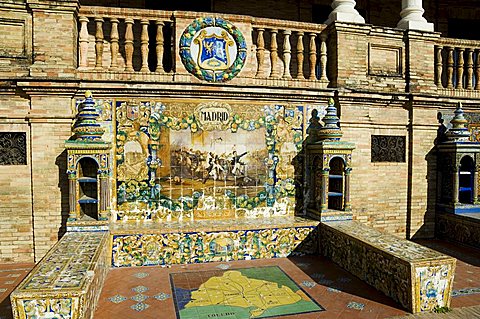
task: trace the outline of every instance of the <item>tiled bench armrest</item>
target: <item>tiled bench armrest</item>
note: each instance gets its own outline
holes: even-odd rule
[[[14,319],[39,318],[69,318],[73,319],[92,318],[95,307],[108,269],[107,262],[107,232],[68,232],[47,254],[36,266],[32,271],[12,293],[11,298]]]
[[[360,223],[352,221],[326,222],[320,224],[320,240],[322,253],[344,268],[392,298],[413,313],[432,310],[436,307],[448,307],[450,303],[456,259],[420,245],[376,230]]]

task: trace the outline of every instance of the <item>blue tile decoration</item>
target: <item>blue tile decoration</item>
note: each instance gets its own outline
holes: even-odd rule
[[[313,279],[321,279],[325,278],[325,274],[321,273],[314,273],[309,276]]]
[[[143,311],[150,307],[148,304],[141,302],[130,306],[130,308],[139,312]]]
[[[347,304],[347,308],[352,309],[359,310],[363,310],[365,306],[363,303],[355,302],[352,301]]]
[[[139,303],[144,301],[148,299],[150,297],[145,295],[144,295],[140,293],[138,294],[137,294],[131,297],[130,299],[135,301]]]
[[[329,287],[327,289],[328,292],[335,293],[341,293],[341,290],[335,288]]]
[[[221,265],[218,265],[215,267],[223,270],[229,269],[230,267],[230,265],[224,264],[219,264]]]
[[[132,292],[133,291],[140,294],[149,290],[149,288],[139,285],[141,286],[138,286],[134,288],[132,288]]]
[[[156,300],[163,301],[168,299],[171,298],[171,295],[167,293],[161,292],[157,294],[152,297],[156,299]]]
[[[475,294],[479,294],[480,292],[480,287],[475,287],[473,288],[465,288],[454,290],[452,292],[452,297],[457,297],[467,295]]]
[[[148,276],[149,276],[149,274],[144,272],[138,272],[140,273],[136,273],[132,275],[137,278],[142,279]]]
[[[316,283],[312,281],[303,281],[302,280],[301,285],[308,288],[312,288],[316,286]]]
[[[6,292],[7,290],[8,289],[2,288],[0,288],[0,293]]]
[[[108,300],[112,302],[117,304],[122,302],[128,299],[128,298],[125,297],[121,295],[118,294],[108,298]]]

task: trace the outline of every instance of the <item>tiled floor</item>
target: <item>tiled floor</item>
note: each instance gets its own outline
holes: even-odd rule
[[[217,307],[217,317],[214,312],[204,313],[198,312],[198,316],[187,315],[181,316],[176,312],[175,301],[182,303],[181,297],[174,294],[172,287],[176,280],[184,287],[197,288],[214,274],[218,277],[225,273],[236,269],[257,268],[259,274],[267,271],[267,267],[278,266],[289,277],[311,298],[320,306],[307,313],[296,314],[286,312],[280,317],[284,319],[339,318],[382,318],[405,314],[403,310],[391,300],[322,257],[294,257],[286,258],[216,263],[181,265],[176,265],[169,268],[155,267],[122,268],[111,270],[107,278],[107,282],[100,296],[99,306],[95,315],[95,319],[110,318],[159,318],[166,319],[201,318],[249,319],[248,313],[240,315],[221,307]],[[213,306],[216,299],[212,297],[208,305]],[[247,283],[241,288],[252,288]],[[260,317],[268,315],[265,311]],[[265,280],[276,280],[269,277]],[[321,311],[322,306],[326,311]]]
[[[33,264],[5,264],[0,266],[0,319],[8,319],[12,318],[12,314],[10,301],[9,296],[14,289],[23,279],[33,267]]]
[[[390,299],[322,257],[297,257],[247,261],[182,265],[167,267],[114,268],[110,271],[100,297],[99,306],[95,314],[95,319],[130,318],[183,319],[177,316],[174,300],[175,296],[172,290],[172,278],[183,278],[179,283],[194,288],[211,277],[206,271],[217,276],[231,270],[257,267],[261,273],[262,267],[278,267],[295,282],[297,287],[326,310],[299,314],[289,314],[278,318],[286,319],[335,318],[386,318],[405,315],[407,313]],[[465,247],[437,240],[417,241],[421,244],[457,258],[457,266],[451,307],[456,308],[480,305],[480,250]],[[9,319],[12,317],[8,295],[20,282],[32,267],[31,263],[30,264],[0,265],[0,319]],[[210,318],[240,319],[245,317],[230,315],[228,311],[221,317],[206,317],[201,312],[197,319]],[[201,280],[195,279],[196,274]],[[220,308],[218,314],[223,314]]]

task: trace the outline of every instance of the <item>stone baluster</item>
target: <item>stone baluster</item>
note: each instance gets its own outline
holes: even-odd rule
[[[104,39],[103,28],[103,22],[104,22],[103,18],[98,18],[98,17],[94,19],[96,24],[95,43],[95,48],[96,56],[95,67],[96,69],[100,69],[102,68],[103,60],[103,48],[104,42],[103,44]]]
[[[327,64],[327,47],[326,43],[327,35],[325,34],[321,34],[320,39],[321,39],[320,56],[320,66],[321,68],[320,81],[324,82],[328,82],[327,73],[327,68],[326,70]]]
[[[465,62],[466,68],[466,77],[465,88],[469,90],[472,90],[473,86],[473,49],[471,48],[467,48],[466,51],[466,64]]]
[[[279,76],[278,63],[278,51],[277,36],[278,30],[274,29],[270,29],[271,36],[270,55],[271,65],[271,69],[270,78],[275,78]]]
[[[475,75],[476,81],[475,86],[475,90],[480,90],[480,50],[476,50],[476,54],[475,71]]]
[[[149,20],[147,19],[141,19],[140,23],[141,23],[142,28],[141,35],[141,55],[142,61],[141,72],[149,72],[148,60],[149,48],[148,49],[149,37],[148,32]]]
[[[126,26],[125,37],[125,51],[126,67],[126,71],[130,72],[134,72],[133,65],[133,55],[134,47],[133,42],[134,38],[133,33],[133,29],[134,19],[130,18],[126,18],[125,21]]]
[[[316,71],[315,73],[317,59],[316,40],[316,34],[314,33],[310,33],[309,36],[310,36],[309,47],[309,65],[310,69],[309,74],[309,79],[311,80],[315,80],[316,78]]]
[[[283,33],[284,37],[283,48],[283,57],[284,69],[283,78],[286,79],[291,79],[292,77],[290,73],[291,52],[291,48],[290,39],[291,31],[289,30],[284,30]]]
[[[464,48],[458,48],[458,59],[457,64],[457,74],[456,79],[457,77],[456,89],[462,89],[464,80],[463,82],[464,64]]]
[[[454,67],[453,50],[454,48],[449,46],[447,48],[446,46],[447,52],[447,87],[448,89],[452,89],[453,87],[453,71]]]
[[[402,11],[400,12],[401,20],[398,22],[397,27],[398,28],[406,30],[412,29],[424,31],[434,32],[434,27],[433,23],[428,23],[426,19],[423,16],[424,10],[422,6],[422,0],[402,0]]]
[[[441,87],[442,85],[441,79],[442,71],[442,47],[440,46],[435,46],[435,83],[437,87]]]
[[[328,15],[328,20],[324,23],[329,24],[335,21],[349,22],[356,23],[365,23],[364,19],[355,8],[356,2],[353,0],[334,0],[331,6],[334,10]]]
[[[297,34],[297,48],[296,46],[297,52],[297,78],[300,79],[304,79],[303,70],[304,54],[303,37],[304,33],[302,31],[298,31]]]
[[[118,67],[118,63],[117,59],[119,50],[119,39],[118,26],[119,20],[115,18],[110,18],[111,24],[111,32],[110,36],[111,40],[111,62],[110,67],[111,69],[115,69]]]
[[[80,23],[79,42],[79,53],[80,57],[79,62],[79,67],[82,68],[87,68],[88,66],[88,60],[87,62],[88,54],[88,42],[89,44],[88,37],[88,21],[89,21],[88,17],[82,16],[80,16],[79,19]]]
[[[157,63],[156,70],[154,71],[164,73],[163,61],[164,45],[164,39],[163,32],[164,22],[160,20],[157,20],[156,23],[157,28],[156,41],[156,47]]]
[[[257,64],[257,68],[256,77],[260,76],[263,72],[264,66],[265,43],[264,37],[264,33],[265,29],[261,28],[257,28],[257,39],[256,43],[257,47],[256,50]]]

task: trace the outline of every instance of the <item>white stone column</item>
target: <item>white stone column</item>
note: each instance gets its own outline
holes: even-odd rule
[[[327,21],[324,23],[329,24],[335,21],[357,23],[365,23],[365,20],[359,13],[355,8],[356,3],[355,0],[334,0],[331,5],[333,9],[329,16]]]
[[[417,30],[434,32],[434,27],[433,23],[429,23],[423,16],[424,10],[422,6],[422,0],[402,0],[402,10],[400,14],[401,18],[402,18],[397,25],[397,28],[408,30],[412,29]]]

